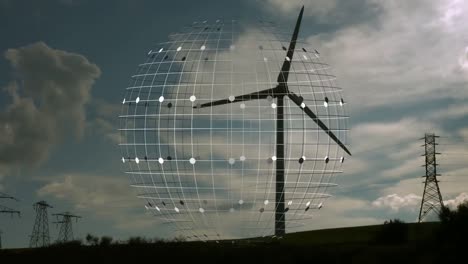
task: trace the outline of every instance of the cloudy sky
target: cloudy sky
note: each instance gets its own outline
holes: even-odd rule
[[[441,135],[438,148],[443,198],[447,204],[455,205],[468,196],[468,169],[466,165],[468,157],[468,22],[468,3],[462,0],[341,0],[283,1],[279,0],[221,1],[195,1],[187,0],[163,1],[19,0],[0,0],[0,189],[19,198],[20,202],[2,201],[3,205],[16,208],[22,212],[21,219],[0,215],[0,229],[4,230],[3,243],[6,247],[27,247],[34,219],[33,203],[44,198],[53,206],[52,213],[71,211],[84,217],[79,223],[76,232],[79,237],[89,233],[124,239],[132,235],[171,237],[170,233],[147,214],[130,186],[130,180],[120,170],[120,152],[118,148],[117,120],[125,87],[149,48],[155,43],[166,41],[168,35],[197,20],[215,20],[219,18],[251,19],[261,17],[293,28],[301,4],[306,5],[301,36],[322,53],[322,58],[333,66],[350,111],[350,147],[354,157],[348,159],[338,180],[340,186],[316,219],[308,224],[310,229],[382,223],[386,219],[397,217],[409,222],[416,221],[423,188],[421,177],[424,173],[420,138],[428,131]],[[52,239],[58,234],[55,225],[51,225]]]

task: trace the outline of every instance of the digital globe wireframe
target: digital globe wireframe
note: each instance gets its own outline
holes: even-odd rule
[[[320,54],[296,33],[296,41],[292,29],[280,30],[271,22],[259,22],[255,25],[232,21],[218,20],[195,22],[180,33],[171,34],[168,41],[154,45],[145,53],[145,61],[139,65],[126,90],[120,117],[121,149],[123,170],[130,176],[140,198],[144,200],[144,207],[158,219],[170,225],[176,233],[190,240],[212,240],[269,236],[304,230],[311,227],[325,199],[329,198],[328,188],[336,186],[334,179],[346,157],[347,118],[345,101],[328,64],[320,59]],[[300,18],[294,31],[299,31]]]

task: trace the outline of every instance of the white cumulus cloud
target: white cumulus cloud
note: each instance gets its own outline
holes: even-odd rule
[[[395,211],[398,211],[404,209],[415,210],[413,209],[417,208],[421,201],[421,196],[419,196],[415,194],[409,194],[404,196],[400,196],[397,194],[391,194],[386,196],[380,197],[374,201],[372,203],[373,206],[379,208],[390,208]]]
[[[101,72],[98,66],[92,63],[82,55],[61,50],[53,49],[41,41],[24,47],[9,49],[5,52],[5,57],[10,63],[17,78],[9,83],[3,90],[10,96],[11,100],[0,113],[0,174],[7,172],[15,165],[35,165],[46,160],[52,147],[64,139],[74,134],[77,139],[83,135],[86,121],[86,113],[85,109],[90,99],[93,86],[96,79],[100,76]]]
[[[454,209],[460,204],[465,203],[463,202],[468,202],[468,193],[462,192],[464,193],[460,193],[458,196],[453,199],[446,200],[444,201],[444,205],[452,209]]]

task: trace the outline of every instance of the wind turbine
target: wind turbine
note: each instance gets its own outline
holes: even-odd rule
[[[351,155],[350,151],[346,147],[335,135],[317,116],[310,108],[306,106],[302,97],[297,95],[288,89],[288,77],[295,49],[297,39],[304,10],[303,6],[298,17],[294,31],[287,51],[287,55],[284,61],[280,72],[277,78],[277,83],[276,87],[248,94],[237,96],[231,96],[227,99],[214,101],[194,106],[194,108],[203,108],[245,101],[273,98],[277,99],[276,126],[276,197],[275,201],[276,205],[275,216],[275,237],[282,237],[285,233],[284,180],[285,173],[284,162],[284,153],[285,149],[284,142],[284,97],[288,97],[292,101],[307,115],[332,139],[347,153]]]

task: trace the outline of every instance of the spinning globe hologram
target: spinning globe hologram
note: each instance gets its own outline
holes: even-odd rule
[[[132,76],[122,103],[120,122],[122,162],[125,173],[130,176],[140,198],[144,200],[144,207],[159,220],[170,225],[176,233],[190,240],[208,240],[268,236],[303,230],[314,221],[326,198],[330,197],[329,188],[336,186],[334,179],[349,152],[346,147],[347,127],[346,103],[327,63],[323,62],[318,52],[299,36],[303,8],[293,29],[279,30],[272,22],[260,22],[255,25],[223,20],[195,22],[180,33],[171,34],[168,41],[153,46],[146,54],[146,61],[138,66],[136,74]]]

